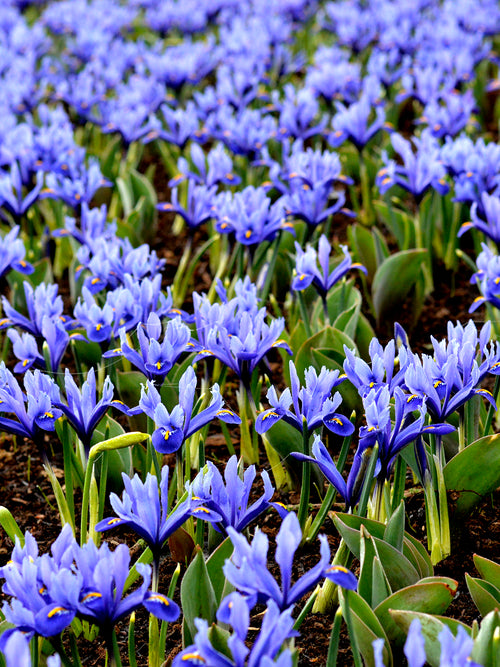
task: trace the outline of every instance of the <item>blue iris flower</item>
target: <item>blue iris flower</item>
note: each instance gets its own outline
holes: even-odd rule
[[[106,542],[98,549],[92,540],[81,547],[75,546],[74,553],[77,572],[82,576],[82,586],[76,607],[78,616],[98,626],[105,637],[109,635],[118,621],[142,606],[162,620],[173,621],[177,619],[180,613],[178,605],[164,595],[148,591],[151,580],[151,569],[148,565],[137,563],[135,567],[143,579],[141,586],[127,596],[123,597],[126,580],[130,572],[130,554],[127,545],[121,544],[112,552]]]
[[[117,516],[103,519],[96,526],[96,531],[106,531],[122,525],[126,525],[143,538],[153,553],[154,559],[158,560],[162,548],[165,542],[187,519],[191,514],[192,509],[198,502],[189,497],[169,512],[168,507],[168,466],[163,466],[161,473],[161,479],[159,485],[157,478],[149,473],[144,484],[137,474],[132,479],[122,472],[125,489],[121,499],[113,492],[110,496],[110,503]]]
[[[182,322],[180,317],[170,320],[167,324],[163,338],[161,342],[162,327],[160,319],[156,313],[150,313],[146,323],[141,323],[137,328],[137,334],[140,350],[136,351],[132,346],[124,330],[120,330],[120,347],[115,350],[108,351],[102,356],[107,357],[123,356],[141,371],[148,380],[155,381],[158,385],[162,384],[167,374],[182,354],[190,349],[189,344],[191,337],[190,329]]]
[[[354,455],[350,471],[346,482],[338,470],[326,447],[322,442],[320,436],[316,435],[312,447],[312,456],[307,456],[301,453],[295,452],[291,452],[293,457],[303,461],[305,460],[317,464],[319,468],[328,481],[344,499],[348,509],[353,508],[358,501],[363,487],[365,472],[371,450],[363,448],[358,448]]]
[[[194,619],[197,630],[193,645],[189,646],[174,658],[173,667],[198,667],[202,664],[206,667],[268,667],[293,667],[292,655],[289,649],[285,649],[277,656],[285,640],[296,635],[293,629],[294,620],[291,609],[281,611],[273,600],[269,600],[260,631],[251,644],[251,649],[247,645],[247,638],[250,627],[250,615],[246,598],[235,592],[225,598],[217,614],[218,621],[232,626],[233,632],[226,642],[231,656],[219,652],[212,644],[209,637],[209,625],[205,619]]]
[[[352,262],[347,246],[340,246],[345,258],[330,273],[330,258],[331,246],[324,234],[320,237],[317,251],[311,246],[307,246],[306,252],[302,250],[298,243],[295,243],[296,253],[296,259],[295,276],[292,282],[292,289],[296,291],[302,290],[313,284],[319,294],[323,296],[352,269],[359,269],[366,274],[368,270],[361,264]]]
[[[313,366],[309,367],[305,374],[306,385],[301,387],[294,363],[290,360],[289,364],[291,381],[291,389],[285,389],[279,398],[274,387],[270,388],[267,395],[271,408],[260,413],[257,418],[255,427],[258,433],[264,433],[278,421],[282,419],[302,433],[305,426],[309,433],[324,424],[327,428],[337,435],[346,436],[352,434],[354,430],[353,424],[343,415],[336,411],[343,399],[338,391],[332,396],[332,390],[346,378],[339,375],[339,371],[327,370],[324,366],[318,375]],[[293,411],[289,410],[293,403]]]
[[[14,325],[30,333],[38,339],[44,339],[43,328],[43,323],[45,316],[52,320],[58,320],[67,328],[75,327],[73,321],[68,317],[63,315],[63,303],[62,298],[58,293],[58,285],[54,284],[48,285],[41,282],[35,289],[25,280],[23,284],[25,296],[27,312],[27,316],[20,313],[14,308],[10,304],[6,298],[2,296],[2,304],[6,317],[0,321],[0,328],[5,328]]]
[[[394,388],[394,423],[391,419],[391,396],[388,386],[377,389],[372,389],[363,399],[367,425],[360,428],[360,441],[359,445],[361,452],[367,448],[371,448],[377,443],[379,447],[379,454],[377,472],[377,477],[380,482],[386,481],[396,457],[402,449],[422,435],[428,433],[440,436],[451,432],[456,429],[450,425],[441,423],[426,425],[426,403],[419,394],[406,395],[400,387]],[[405,382],[411,370],[411,365],[405,374]],[[427,404],[431,401],[426,394]],[[416,410],[419,416],[413,415]]]
[[[291,511],[284,519],[276,538],[276,546],[275,560],[279,567],[281,576],[280,585],[269,571],[267,563],[268,537],[258,528],[251,543],[243,536],[230,527],[228,531],[234,550],[231,559],[226,561],[223,570],[226,577],[231,584],[248,598],[249,607],[253,607],[258,602],[273,600],[282,612],[300,600],[306,592],[315,587],[325,576],[329,567],[330,551],[326,536],[320,534],[320,561],[294,583],[292,583],[292,571],[295,554],[302,540],[302,532],[297,516]]]
[[[67,405],[60,400],[54,404],[62,411],[77,434],[86,451],[89,451],[92,437],[95,429],[109,408],[113,406],[124,412],[129,411],[122,401],[113,399],[114,387],[109,377],[105,379],[101,398],[97,402],[95,372],[92,366],[80,391],[69,370],[65,369],[65,385],[67,401]]]
[[[482,212],[478,215],[478,202],[473,202],[471,209],[471,221],[464,223],[458,232],[458,236],[473,228],[477,229],[494,242],[499,248],[500,244],[500,198],[494,194],[490,195],[484,191],[481,196],[481,206]]]
[[[24,377],[25,395],[14,377],[1,362],[0,367],[0,413],[12,414],[16,416],[17,420],[10,417],[0,417],[0,428],[5,431],[22,437],[26,437],[41,445],[43,441],[43,431],[55,431],[55,422],[63,413],[55,406],[59,400],[59,389],[51,378],[43,374],[38,370],[27,372]]]
[[[15,270],[25,274],[30,274],[34,271],[34,267],[29,263],[25,261],[25,256],[26,252],[23,241],[18,238],[20,227],[16,224],[0,241],[0,279],[10,271]]]
[[[344,352],[346,356],[344,363],[344,371],[348,379],[357,389],[360,395],[364,396],[372,390],[387,385],[392,396],[395,387],[403,385],[405,371],[411,361],[413,355],[409,348],[406,334],[397,322],[395,328],[395,338],[390,340],[385,349],[375,337],[371,340],[369,348],[370,365],[358,356],[354,351],[344,346]]]
[[[193,416],[193,411],[196,387],[196,374],[190,365],[179,381],[179,403],[169,412],[166,407],[162,404],[159,392],[151,382],[147,381],[147,391],[143,388],[139,405],[128,412],[133,415],[143,412],[153,419],[156,427],[152,437],[153,446],[159,453],[169,453],[176,452],[182,445],[184,441],[216,417],[226,422],[235,424],[241,422],[240,418],[225,406],[217,383],[212,388],[212,401],[208,407]]]
[[[373,105],[367,95],[362,95],[360,99],[347,107],[337,101],[337,112],[332,121],[333,131],[328,138],[329,143],[334,147],[338,147],[346,140],[350,140],[356,147],[361,152],[365,146],[378,131],[383,127],[385,120],[385,112],[382,106],[377,107],[375,114],[375,118],[371,124],[369,124],[372,113]]]
[[[211,522],[216,530],[226,532],[229,525],[238,532],[242,532],[254,519],[271,506],[270,500],[274,492],[268,473],[263,470],[262,475],[264,490],[263,495],[249,506],[249,501],[253,483],[256,475],[255,466],[251,466],[246,470],[242,480],[238,474],[238,465],[237,458],[234,454],[229,460],[224,471],[224,479],[218,470],[211,462],[207,463],[205,469],[201,470],[189,487],[190,492],[200,504],[192,509],[192,514],[198,518]]]

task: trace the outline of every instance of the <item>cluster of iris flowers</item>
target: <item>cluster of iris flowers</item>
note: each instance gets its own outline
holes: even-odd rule
[[[430,339],[429,355],[412,352],[408,337],[398,324],[393,338],[383,346],[360,306],[380,324],[392,300],[431,290],[433,258],[456,268],[455,248],[467,231],[480,250],[471,280],[481,291],[469,308],[500,308],[500,147],[481,135],[488,106],[478,91],[493,97],[499,88],[493,48],[500,12],[493,1],[7,0],[0,16],[0,220],[1,329],[6,330],[0,367],[0,427],[36,445],[52,485],[63,527],[49,554],[41,554],[28,531],[23,537],[12,516],[1,524],[16,538],[11,560],[0,570],[8,600],[2,612],[11,626],[0,635],[0,644],[8,665],[37,664],[50,643],[48,666],[79,660],[76,638],[100,633],[110,664],[121,664],[114,627],[131,614],[129,660],[135,660],[134,613],[141,605],[152,615],[149,624],[149,663],[160,665],[165,658],[167,623],[179,619],[182,605],[184,646],[174,665],[293,665],[295,640],[306,609],[292,617],[294,607],[327,578],[339,587],[342,613],[353,641],[353,662],[360,664],[350,603],[367,592],[364,571],[359,588],[342,547],[332,561],[326,535],[320,534],[319,562],[297,578],[294,557],[302,543],[327,530],[326,516],[338,494],[348,513],[386,522],[402,499],[407,463],[425,490],[429,549],[434,563],[449,554],[445,465],[482,434],[491,434],[499,386],[487,389],[489,376],[500,376],[500,345],[488,321],[480,330],[449,322],[447,340]],[[381,220],[395,237],[399,253],[427,253],[402,286],[388,279],[389,249],[375,225]],[[180,607],[174,599],[177,571],[166,590],[161,590],[162,559],[168,548],[185,565],[193,555],[216,549],[218,573],[203,555],[182,576]],[[441,665],[462,665],[473,649],[471,637],[440,632]],[[102,534],[123,524],[135,533],[147,550],[133,566],[124,543],[111,550]],[[404,651],[410,666],[427,660],[420,625],[411,623]],[[216,461],[205,461],[209,435],[221,431],[230,456],[222,475]],[[267,533],[253,524],[267,513],[277,513],[275,566],[269,569]],[[153,242],[159,225],[182,235],[183,257]],[[387,658],[388,638],[361,646],[363,657],[378,667]],[[301,478],[298,509],[272,501],[276,486],[295,487]],[[321,476],[313,477],[315,465],[329,482],[314,522],[309,503]],[[52,444],[60,438],[64,457],[64,486],[53,472]],[[210,279],[205,292],[189,292],[202,259]],[[158,195],[148,165],[162,163],[166,184]],[[349,246],[339,243],[336,223],[349,221]],[[254,462],[270,470],[260,474],[263,491],[256,492]],[[83,499],[80,517],[72,493],[80,487]],[[336,664],[334,624],[328,664]],[[262,618],[256,639],[248,639],[256,618]],[[115,515],[103,517],[107,497]],[[277,377],[276,362],[281,357],[284,379]],[[399,121],[409,117],[413,134]]]

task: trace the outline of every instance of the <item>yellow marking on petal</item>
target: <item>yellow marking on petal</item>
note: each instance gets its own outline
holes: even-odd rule
[[[1,320],[0,321],[0,326],[2,326],[10,322],[10,320],[6,318]]]
[[[228,172],[227,174],[226,172],[225,178],[229,180],[233,180],[235,178],[233,174]]]
[[[500,282],[500,277],[498,277],[494,279],[494,282],[497,286]]]
[[[371,426],[367,428],[368,432],[372,432],[372,431],[376,430],[374,426]]]
[[[248,239],[252,236],[252,232],[251,230],[247,230],[245,234],[245,238]]]
[[[225,222],[221,224],[220,227],[222,229],[224,229],[228,227],[228,223]]]
[[[493,368],[500,366],[500,362],[497,362],[490,367]]]
[[[434,388],[436,388],[445,383],[442,382],[444,381],[438,380],[437,380],[433,385]]]
[[[96,328],[97,331],[100,331],[103,325],[101,324],[103,323],[98,323],[95,328]]]
[[[416,394],[411,394],[407,399],[407,403],[411,402],[414,398],[418,398],[418,395]]]
[[[376,385],[375,384],[372,380],[372,382],[370,382],[369,387],[372,388]]]
[[[334,133],[334,136],[339,137],[341,137],[343,133],[343,132],[339,130]]]
[[[282,344],[286,344],[286,341],[283,339],[279,339],[273,343],[273,346],[276,346]]]
[[[466,173],[466,177],[468,178],[472,178],[474,174],[472,173],[474,172],[469,171]]]
[[[26,267],[27,265],[27,264],[24,260],[20,260],[19,263],[22,267]]]
[[[102,594],[96,591],[94,591],[89,593],[83,597],[82,602],[85,602],[90,599],[95,598],[101,598],[102,596]]]
[[[167,606],[171,605],[170,604],[170,602],[167,597],[163,595],[158,593],[154,593],[149,596],[148,600],[151,601],[156,601],[166,605]]]
[[[444,178],[440,178],[438,182],[442,185],[446,185],[446,180]]]
[[[24,361],[23,359],[22,366],[24,367],[29,363],[28,360],[29,359],[25,359]]]
[[[439,131],[441,128],[442,127],[441,124],[437,123],[436,123],[433,128],[435,132]]]
[[[162,362],[158,361],[157,360],[156,365],[157,369],[160,370],[162,366]]]
[[[170,312],[173,313],[181,315],[183,313],[178,309],[171,309]]]
[[[231,410],[227,409],[220,409],[216,414],[216,416],[223,414],[233,415],[234,414]]]
[[[194,512],[203,512],[209,514],[210,512],[211,511],[206,508],[202,507],[199,507],[192,510]]]
[[[192,653],[184,654],[181,659],[183,661],[194,660],[192,659],[198,660],[202,662],[206,662],[206,661],[198,652],[194,652]]]
[[[262,418],[264,420],[268,418],[273,416],[278,417],[280,416],[275,412],[273,411],[268,411],[270,412],[265,413]]]
[[[306,278],[306,274],[302,274],[299,278],[300,282],[301,281]]]
[[[492,392],[486,389],[478,389],[476,393],[487,394],[490,396],[493,396]]]
[[[120,522],[122,520],[119,518],[113,518],[109,520],[108,520],[107,524],[108,526],[113,525],[116,523]]]
[[[337,417],[335,417],[329,420],[329,421],[337,423],[340,425],[343,425],[343,423],[341,419]]]
[[[298,176],[299,175],[295,172],[293,172],[289,174],[289,178],[294,178]]]
[[[43,586],[39,589],[38,593],[42,595],[46,592],[47,588],[44,586]]]
[[[51,617],[55,616],[60,613],[68,612],[69,611],[65,608],[61,606],[58,606],[51,610],[48,614],[48,618],[53,618]]]
[[[54,417],[53,413],[49,412],[45,412],[44,415],[46,417],[50,418],[54,418]]]
[[[305,182],[302,186],[302,188],[306,191],[310,190],[310,186],[306,183]]]
[[[91,284],[94,285],[100,282],[100,279],[96,277],[92,279]]]
[[[350,571],[346,568],[344,566],[338,565],[333,565],[326,569],[327,572],[333,572],[337,571],[345,573],[349,573]]]
[[[78,193],[77,192],[74,196],[75,200],[78,201],[81,199],[81,195]]]
[[[388,176],[384,178],[381,183],[383,185],[385,185],[391,182],[392,179]]]
[[[164,439],[167,440],[168,440],[171,434],[171,431],[166,430],[164,434]]]
[[[41,190],[41,194],[54,194],[54,189],[50,188],[45,188]]]

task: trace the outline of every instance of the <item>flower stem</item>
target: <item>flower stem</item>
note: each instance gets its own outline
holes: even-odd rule
[[[302,482],[300,500],[298,513],[298,517],[301,529],[304,531],[305,525],[308,517],[308,513],[310,493],[310,461],[303,461],[302,468]],[[303,423],[303,455],[310,456],[309,439],[309,430],[304,418]]]

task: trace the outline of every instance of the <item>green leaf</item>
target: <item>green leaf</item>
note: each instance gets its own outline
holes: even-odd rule
[[[392,590],[395,591],[415,583],[419,580],[419,573],[413,564],[405,555],[383,540],[383,538],[378,538],[372,535],[372,537],[383,567]],[[334,521],[336,526],[349,548],[356,557],[360,559],[360,531],[349,527],[340,519],[338,515],[334,515]]]
[[[358,594],[372,606],[373,563],[376,556],[376,552],[373,541],[370,535],[364,526],[361,526],[360,535],[360,572],[358,580]]]
[[[402,630],[405,636],[407,635],[412,621],[417,619],[421,622],[422,634],[425,640],[425,649],[427,661],[432,667],[439,667],[440,663],[441,647],[438,636],[446,625],[455,635],[460,626],[470,635],[472,630],[466,625],[454,619],[420,612],[401,610],[389,610],[389,614],[395,622]]]
[[[16,536],[20,543],[21,547],[24,547],[25,540],[24,536],[17,523],[10,511],[4,506],[0,506],[0,524],[9,537],[14,544]]]
[[[358,647],[363,657],[365,663],[365,667],[375,667],[372,642],[378,638],[383,638],[385,642],[383,654],[383,660],[385,667],[390,667],[393,663],[393,659],[388,639],[383,627],[369,605],[359,594],[354,591],[349,591],[349,601],[353,627],[356,637]],[[345,602],[345,598],[342,590],[339,590],[339,597],[344,617]]]
[[[474,554],[473,558],[475,566],[482,578],[490,583],[500,590],[500,565],[484,557]]]
[[[386,574],[378,556],[374,558],[373,565],[372,595],[371,606],[374,608],[389,596],[391,595],[391,589]]]
[[[469,592],[482,617],[484,617],[493,610],[500,608],[500,591],[492,584],[487,581],[472,577],[466,573],[466,581]]]
[[[474,641],[474,647],[471,654],[472,659],[482,665],[496,665],[500,664],[500,656],[498,650],[495,646],[494,639],[495,632],[500,626],[500,615],[497,609],[491,612],[482,620],[478,634]]]
[[[378,268],[373,281],[372,290],[372,299],[377,321],[380,322],[401,304],[417,281],[421,273],[421,267],[427,251],[423,249],[414,249],[399,252],[388,257]]]
[[[451,579],[443,580],[437,578],[434,582],[432,578],[400,590],[388,597],[375,608],[374,612],[385,630],[390,641],[399,646],[403,645],[407,635],[394,620],[390,611],[397,610],[416,611],[436,615],[444,613],[452,601],[459,583]]]
[[[393,206],[383,201],[375,201],[373,204],[379,218],[381,218],[386,226],[396,239],[400,250],[407,250],[415,245],[415,236],[414,223],[410,216],[404,211]]]
[[[194,623],[195,618],[206,619],[209,625],[216,620],[217,603],[215,593],[201,549],[199,547],[197,553],[186,571],[182,580],[180,590],[181,602],[184,616],[183,623],[183,648],[193,643],[196,630]]]
[[[358,318],[358,320],[354,339],[358,348],[360,357],[365,360],[369,360],[369,347],[371,340],[375,337],[375,333],[367,318],[361,312]]]
[[[348,232],[349,246],[353,252],[353,256],[356,262],[363,264],[367,270],[367,279],[369,284],[373,281],[378,265],[377,260],[377,256],[374,238],[369,230],[365,227],[355,223],[348,228]]]
[[[467,446],[447,463],[444,469],[444,478],[447,489],[455,500],[455,515],[468,514],[474,505],[485,495],[494,491],[500,484],[500,433],[481,438]]]
[[[297,352],[295,359],[295,364],[299,378],[303,380],[305,371],[312,365],[319,371],[320,367],[316,361],[313,354],[315,350],[329,351],[329,357],[337,363],[341,365],[345,356],[343,350],[343,344],[347,345],[350,349],[357,349],[351,338],[342,332],[332,327],[328,326],[305,341]]]
[[[206,562],[207,569],[213,588],[217,604],[218,606],[221,601],[223,592],[225,587],[226,581],[223,571],[223,567],[226,560],[230,558],[233,552],[233,545],[229,537],[228,537],[215,549]]]
[[[404,501],[401,501],[399,506],[391,516],[384,531],[384,540],[390,544],[396,549],[401,552],[403,551],[404,530],[405,522],[405,508]]]

